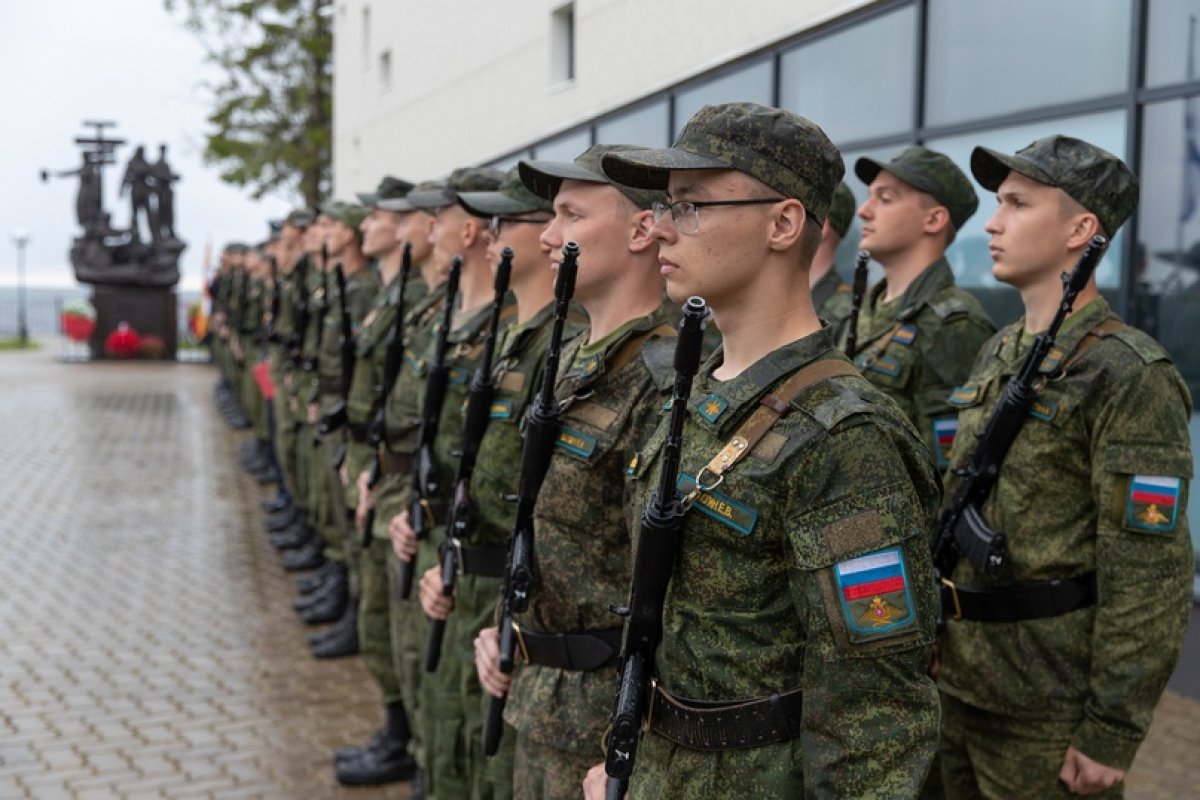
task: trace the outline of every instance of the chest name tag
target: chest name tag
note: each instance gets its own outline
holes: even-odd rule
[[[1029,412],[1031,416],[1037,419],[1048,422],[1055,417],[1058,410],[1058,404],[1053,401],[1036,399],[1032,405]]]
[[[860,369],[866,369],[890,376],[895,377],[900,375],[902,366],[899,360],[881,355],[872,360],[864,359],[864,363],[860,364]]]
[[[496,398],[491,404],[489,414],[490,419],[511,419],[513,411],[513,402],[511,398]]]
[[[834,571],[838,595],[843,611],[850,641],[860,643],[897,635],[915,624],[915,616],[903,554],[899,547],[892,547],[836,564]]]
[[[561,426],[555,445],[573,454],[587,459],[595,452],[597,445],[597,440],[593,437],[571,428]]]
[[[752,535],[759,513],[719,492],[700,492],[695,499],[694,507],[703,513],[721,522],[744,536]],[[677,481],[677,489],[686,494],[695,487],[695,477],[681,472]]]
[[[463,368],[451,368],[448,373],[448,381],[453,384],[458,385],[462,385],[466,384],[470,376],[470,371]]]
[[[425,360],[416,358],[411,352],[406,352],[404,356],[404,360],[415,373],[419,375],[424,373],[425,364]]]
[[[892,341],[896,342],[903,345],[911,345],[917,334],[918,330],[916,326],[911,324],[904,324],[892,335]]]
[[[959,386],[954,389],[948,398],[949,403],[956,406],[965,406],[974,402],[978,396],[979,390],[978,386],[973,387]]]
[[[1132,475],[1130,482],[1130,488],[1126,506],[1125,522],[1131,528],[1152,533],[1172,533],[1177,525],[1178,501],[1182,486],[1182,478],[1166,476]]]

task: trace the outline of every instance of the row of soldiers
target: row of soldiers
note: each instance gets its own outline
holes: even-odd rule
[[[1138,180],[1118,158],[1078,138],[1049,136],[1012,155],[977,147],[970,171],[999,202],[987,225],[995,277],[1019,289],[1026,316],[998,332],[975,299],[956,285],[944,252],[979,203],[970,179],[943,154],[913,146],[886,162],[859,158],[853,172],[866,185],[861,244],[886,275],[875,287],[853,291],[833,271],[834,254],[855,212],[840,153],[813,122],[779,109],[734,102],[701,109],[667,150],[596,144],[571,162],[523,161],[507,173],[471,166],[416,186],[389,176],[359,202],[292,214],[260,252],[227,248],[219,277],[216,352],[227,407],[240,398],[255,433],[245,460],[262,481],[280,480],[267,523],[289,569],[306,570],[296,607],[307,622],[335,622],[312,642],[318,658],[360,652],[380,688],[387,721],[370,741],[335,754],[337,778],[350,785],[414,779],[414,796],[456,798],[620,796],[627,786],[633,797],[1116,797],[1178,655],[1189,609],[1192,555],[1186,520],[1191,398],[1163,349],[1119,320],[1088,278],[1061,326],[1062,279],[1095,236],[1113,236],[1137,204]],[[962,558],[935,575],[930,549],[939,514],[965,479],[1004,389],[1048,328],[1058,339],[1030,374],[1037,396],[979,512],[1008,542],[992,566]],[[617,667],[644,645],[624,624],[639,613],[641,532],[665,492],[675,494],[678,540],[665,565],[668,581],[651,616],[649,685],[631,748],[612,725]],[[677,319],[682,305],[709,313],[704,365],[685,381]]]

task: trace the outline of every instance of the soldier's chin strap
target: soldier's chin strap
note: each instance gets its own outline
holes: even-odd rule
[[[805,389],[821,381],[840,376],[861,376],[860,371],[847,361],[839,359],[827,359],[808,363],[777,387],[776,392],[769,392],[761,398],[758,406],[748,419],[740,426],[728,442],[697,474],[694,487],[684,498],[684,506],[689,506],[698,494],[716,489],[723,481],[725,476],[762,438],[789,409],[792,401]]]

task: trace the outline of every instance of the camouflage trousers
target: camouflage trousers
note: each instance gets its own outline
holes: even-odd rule
[[[330,560],[343,563],[347,560],[343,549],[347,523],[343,499],[343,488],[333,462],[341,443],[341,431],[320,437],[314,449],[311,478],[313,504],[310,508],[311,522],[325,542],[324,555]]]
[[[604,758],[598,747],[595,754],[584,754],[563,750],[534,741],[529,736],[528,731],[516,731],[513,766],[513,797],[517,800],[578,800],[582,795],[582,783],[589,769]],[[713,800],[714,795],[706,800]]]
[[[292,494],[293,503],[306,512],[311,506],[311,478],[313,454],[313,429],[305,422],[296,424],[292,436],[292,447],[294,452],[296,491]]]
[[[390,582],[388,574],[388,558],[391,547],[390,541],[373,537],[370,544],[363,552],[359,568],[361,575],[361,589],[358,622],[358,633],[363,661],[380,687],[384,705],[403,699],[395,670],[392,648],[390,620]]]
[[[1051,721],[1018,719],[995,714],[977,709],[943,693],[941,697],[942,711],[940,754],[945,795],[950,800],[1029,798],[1046,799],[1075,797],[1058,779],[1068,745],[1077,723],[1070,721]],[[1110,790],[1087,796],[1101,800],[1118,800],[1124,796],[1123,784]]]
[[[360,597],[362,593],[364,562],[367,556],[363,544],[362,530],[356,526],[355,513],[358,501],[357,480],[358,473],[369,467],[370,449],[363,444],[350,441],[346,447],[345,465],[349,480],[345,487],[338,483],[339,497],[347,511],[345,516],[346,522],[342,529],[343,536],[342,549],[348,569],[351,593]],[[386,581],[386,561],[381,555],[377,583]],[[386,614],[386,585],[380,590],[382,607]],[[385,618],[381,631],[387,637],[388,627]],[[390,645],[386,660],[390,663]]]

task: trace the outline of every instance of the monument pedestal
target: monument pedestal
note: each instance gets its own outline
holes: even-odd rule
[[[104,348],[105,340],[122,322],[126,323],[144,339],[148,336],[158,336],[164,344],[162,360],[174,360],[177,346],[177,298],[174,288],[94,285],[91,301],[97,313],[96,325],[89,342],[92,359],[107,358]]]

